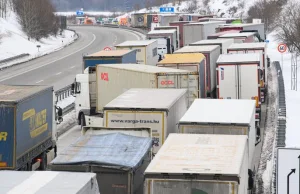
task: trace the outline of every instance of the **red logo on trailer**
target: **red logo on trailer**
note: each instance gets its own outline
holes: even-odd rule
[[[108,81],[109,81],[108,77],[108,73],[101,73],[101,80]]]
[[[159,21],[158,15],[153,15],[152,20],[153,23],[158,23]]]
[[[165,81],[161,81],[161,85],[174,85],[174,82],[171,80],[167,80]]]

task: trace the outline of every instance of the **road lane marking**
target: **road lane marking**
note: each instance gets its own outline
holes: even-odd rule
[[[37,84],[43,82],[45,80],[40,80],[36,82]]]
[[[63,72],[59,72],[54,75],[59,75]]]
[[[72,66],[72,67],[69,68],[71,69],[76,68],[74,67],[76,66]]]
[[[28,70],[26,70],[22,72],[8,77],[0,80],[0,82],[7,80],[29,72],[40,68],[48,65],[63,59],[68,57],[80,51],[81,51],[86,48],[90,46],[96,39],[96,37],[94,33],[93,36],[93,40],[87,45],[76,51],[57,59],[42,65]]]

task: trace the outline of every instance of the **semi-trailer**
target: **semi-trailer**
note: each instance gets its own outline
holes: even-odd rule
[[[57,119],[53,88],[52,86],[22,85],[0,85],[0,111],[1,115],[0,126],[0,170],[23,170],[27,171],[36,170],[45,170],[48,164],[56,155],[57,148],[56,143],[57,139],[56,126],[56,119]]]
[[[170,134],[164,144],[145,171],[144,194],[189,194],[193,193],[218,194],[247,194],[248,186],[248,181],[253,183],[252,176],[248,177],[248,144],[246,135],[218,135],[196,134]]]
[[[155,155],[162,145],[169,134],[178,132],[177,123],[187,110],[187,89],[156,89],[136,88],[132,88],[119,96],[113,100],[104,107],[104,127],[150,127],[152,131],[153,145],[153,154]]]
[[[203,40],[195,42],[190,44],[189,46],[202,46],[206,45],[207,46],[212,45],[216,45],[220,46],[220,54],[227,54],[227,49],[230,45],[234,43],[234,40],[232,39],[205,39],[207,40]]]

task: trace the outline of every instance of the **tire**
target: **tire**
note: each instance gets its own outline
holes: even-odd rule
[[[81,130],[82,129],[84,129],[82,128],[86,125],[85,124],[84,114],[81,114],[80,119]]]
[[[47,156],[45,152],[44,152],[41,154],[42,162],[40,165],[39,170],[44,171],[42,170],[46,170],[47,166]]]

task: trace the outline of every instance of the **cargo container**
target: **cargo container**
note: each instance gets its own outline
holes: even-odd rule
[[[194,21],[198,22],[200,20],[198,19],[207,18],[212,18],[216,16],[214,15],[203,15],[195,13],[192,13],[188,14],[183,14],[182,16],[184,21]]]
[[[217,65],[217,95],[219,99],[249,99],[256,100],[256,121],[260,123],[261,111],[261,98],[260,80],[262,79],[262,75],[260,67],[260,55],[257,53],[253,53],[249,54],[223,54],[218,58]]]
[[[228,24],[241,24],[242,22],[243,21],[239,18],[209,18],[209,21],[225,21],[227,25]]]
[[[184,46],[183,39],[184,33],[183,29],[183,25],[186,24],[191,23],[188,21],[174,21],[176,22],[172,22],[168,25],[173,26],[178,26],[179,28],[179,46],[182,47]]]
[[[1,114],[0,125],[0,170],[34,170],[36,169],[45,170],[48,161],[53,159],[56,152],[56,142],[57,138],[56,129],[56,118],[54,106],[54,98],[53,87],[43,86],[38,86],[4,85],[0,85],[0,110]]]
[[[104,107],[104,127],[150,127],[152,131],[153,147],[153,154],[155,155],[162,145],[169,134],[178,132],[177,123],[187,110],[187,89],[154,89],[136,88],[132,88],[119,96],[113,100]]]
[[[177,14],[160,14],[158,15],[159,19],[159,22],[158,22],[160,26],[169,26],[170,23],[178,20],[179,19]]]
[[[206,72],[206,87],[207,95],[205,96],[209,97],[216,98],[216,70],[215,72],[216,66],[216,62],[220,54],[220,47],[217,45],[209,45],[207,46],[186,46],[176,51],[175,53],[201,53],[205,56]]]
[[[115,98],[120,95],[125,91],[131,88],[150,88],[187,89],[188,91],[188,99],[189,105],[195,100],[193,99],[199,98],[199,90],[202,91],[202,84],[199,80],[199,74],[192,71],[183,70],[179,69],[167,68],[152,66],[143,66],[135,64],[114,64],[112,65],[102,65],[97,66],[97,108],[97,112],[102,112],[105,105]]]
[[[133,136],[144,137],[152,137],[152,135],[151,128],[141,127],[136,127],[130,128],[126,127],[116,127],[112,128],[110,127],[83,127],[82,134],[85,135],[99,135],[115,133],[120,133]]]
[[[0,171],[0,177],[1,181],[0,188],[0,194],[22,194],[20,193],[28,194],[38,193],[43,194],[100,194],[96,177],[96,173],[82,173],[60,172],[51,172],[47,171],[43,172],[38,171],[36,172],[29,172],[7,171]]]
[[[247,194],[248,182],[248,151],[247,136],[243,135],[214,135],[192,134],[170,134],[164,144],[145,171],[144,194],[189,194],[193,193],[206,194]]]
[[[215,33],[215,29],[221,24],[222,24],[226,23],[222,21],[212,21],[210,22],[205,22],[193,23],[185,24],[183,27],[184,34],[183,38],[184,46],[186,46],[190,44],[191,43],[202,40],[207,39],[207,36],[211,34]]]
[[[259,34],[260,38],[265,39],[266,35],[265,34],[264,23],[245,23],[241,24],[232,24],[220,25],[217,30],[217,31],[224,32],[222,31],[237,30],[247,32],[257,32]]]
[[[176,49],[177,51],[177,37],[176,39],[177,34],[176,30],[172,29],[168,29],[170,30],[154,30],[147,33],[147,39],[151,38],[152,40],[152,38],[166,36],[166,37],[170,36],[171,38],[171,44],[173,47],[173,51],[172,51],[173,53]]]
[[[128,50],[128,49],[132,50],[136,50],[136,62],[140,64],[153,65],[154,65],[157,63],[158,59],[157,48],[158,44],[156,40],[142,40],[138,41],[126,41],[122,43],[115,46],[117,50]]]
[[[180,133],[210,134],[235,135],[248,135],[249,159],[249,169],[254,169],[253,158],[255,151],[256,140],[259,140],[259,137],[256,139],[257,132],[255,122],[256,102],[253,100],[238,100],[234,99],[230,100],[208,99],[195,99],[195,100],[184,116],[180,119],[179,124]]]
[[[159,67],[172,68],[177,69],[181,69],[191,71],[197,73],[199,76],[200,88],[198,96],[202,98],[208,97],[207,96],[207,90],[206,86],[207,78],[205,61],[205,57],[203,54],[199,53],[195,53],[191,54],[187,53],[184,54],[181,53],[177,54],[171,54],[165,55],[165,58],[156,65]],[[190,99],[192,103],[192,101],[194,99]]]
[[[267,54],[266,50],[267,48],[266,43],[242,43],[238,44],[232,44],[228,49],[228,53],[259,53],[260,55],[260,67],[262,70],[263,76],[263,80],[261,80],[261,97],[262,102],[265,102],[266,93],[267,83],[267,77],[268,71],[267,73],[268,67]]]
[[[145,13],[135,13],[131,14],[131,27],[138,28],[146,28],[147,26],[147,14]]]
[[[100,193],[111,193],[126,194],[143,193],[143,187],[142,186],[144,178],[143,174],[151,159],[152,138],[146,137],[139,137],[127,135],[120,133],[110,133],[112,134],[96,135],[87,135],[79,137],[75,142],[70,145],[51,162],[50,166],[50,170],[55,171],[84,172],[92,172],[97,174],[97,180]]]
[[[88,67],[94,67],[98,64],[104,64],[123,63],[136,63],[136,51],[134,50],[115,50],[107,51],[101,50],[103,51],[100,51],[90,55],[83,56],[83,67],[82,72]]]
[[[154,30],[171,30],[169,29],[174,30],[176,30],[176,47],[179,48],[180,48],[179,43],[179,27],[177,26],[157,26],[159,27],[154,27]]]
[[[234,39],[234,43],[252,43],[259,42],[259,41],[255,35],[255,33],[251,32],[247,32],[243,33],[229,33],[219,36],[219,39],[229,39],[227,38],[232,39],[232,38]]]
[[[234,43],[234,40],[232,39],[214,39],[210,40],[203,40],[195,42],[190,44],[190,46],[199,46],[208,45],[206,46],[211,45],[216,45],[220,46],[220,54],[227,54],[227,49],[230,45]]]
[[[226,34],[235,33],[239,33],[241,32],[236,30],[232,30],[230,31],[219,32],[217,33],[211,34],[207,36],[207,39],[212,40],[213,39],[217,39],[221,36]]]

